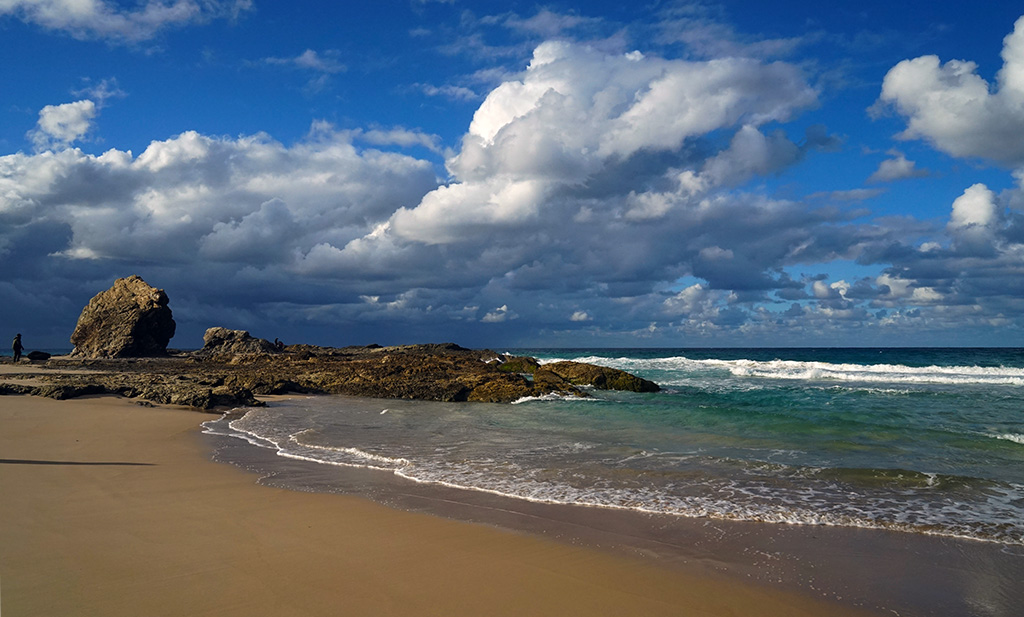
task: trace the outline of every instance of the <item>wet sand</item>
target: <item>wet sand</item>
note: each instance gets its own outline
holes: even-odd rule
[[[341,615],[823,615],[850,616],[870,613],[716,574],[549,540],[542,537],[389,508],[356,497],[300,492],[258,485],[253,474],[209,460],[209,445],[199,436],[199,424],[212,416],[182,409],[148,408],[110,397],[56,401],[34,397],[0,396],[0,612],[12,615]]]

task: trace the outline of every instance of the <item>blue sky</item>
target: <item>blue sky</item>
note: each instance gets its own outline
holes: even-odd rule
[[[367,3],[272,2],[257,0],[0,0],[0,323],[35,347],[64,347],[83,305],[116,278],[136,273],[168,293],[179,331],[171,346],[197,347],[207,326],[247,329],[257,336],[331,345],[447,341],[473,346],[669,346],[1024,345],[1024,9],[1002,1],[965,16],[961,3],[863,1],[842,9],[819,2],[680,1],[631,6],[610,2],[501,3],[413,0]]]

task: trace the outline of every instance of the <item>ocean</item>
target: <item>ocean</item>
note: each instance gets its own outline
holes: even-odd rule
[[[588,390],[588,398],[543,397],[509,404],[447,403],[326,396],[290,398],[259,409],[241,410],[205,424],[207,433],[243,440],[233,455],[223,448],[217,458],[238,463],[253,446],[280,461],[304,462],[305,467],[280,475],[266,460],[258,470],[277,484],[307,490],[367,493],[332,479],[328,469],[364,469],[426,489],[460,490],[521,503],[585,506],[584,510],[631,513],[665,542],[673,542],[667,527],[650,520],[684,519],[712,526],[735,520],[769,529],[809,529],[815,538],[840,529],[857,530],[848,551],[856,563],[866,564],[866,542],[886,547],[919,542],[898,550],[918,557],[920,594],[892,581],[907,573],[880,574],[893,559],[862,568],[875,582],[859,592],[866,603],[907,614],[1010,615],[1024,598],[1016,582],[1024,573],[1024,349],[861,349],[502,349],[497,351],[536,357],[543,363],[569,359],[622,369],[659,383],[663,391],[645,394]],[[948,583],[938,582],[930,564],[947,558],[962,565],[947,570]],[[794,559],[776,556],[760,570],[765,581],[779,576],[780,564]],[[830,558],[823,554],[818,562],[804,560],[803,570],[822,577]],[[833,587],[848,586],[850,577],[837,566]],[[887,583],[892,586],[887,599],[872,598]],[[981,599],[964,599],[985,586]],[[737,555],[752,550],[737,544]]]
[[[323,463],[385,470],[413,481],[497,493],[517,499],[627,509],[673,515],[809,525],[852,526],[961,537],[981,541],[1024,546],[1024,349],[509,349],[511,354],[536,356],[540,361],[575,360],[626,370],[661,384],[661,393],[641,394],[590,390],[588,399],[549,397],[508,405],[439,403],[315,397],[248,411],[244,417],[209,425],[208,430],[234,434],[285,456]]]

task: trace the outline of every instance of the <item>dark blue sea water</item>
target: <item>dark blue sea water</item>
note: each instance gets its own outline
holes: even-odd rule
[[[627,509],[689,517],[874,528],[958,537],[1007,545],[1024,545],[1024,349],[501,349],[545,361],[571,359],[623,369],[660,383],[664,391],[650,394],[591,391],[588,399],[523,400],[514,405],[450,404],[316,396],[249,411],[243,418],[207,423],[209,431],[239,436],[286,456],[329,464],[378,468],[420,482],[492,492],[527,500]]]

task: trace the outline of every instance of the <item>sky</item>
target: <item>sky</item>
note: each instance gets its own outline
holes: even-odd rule
[[[1017,2],[992,1],[968,15],[961,3],[944,0],[840,3],[813,1],[490,2],[429,0],[327,3],[304,0],[0,0],[0,325],[31,348],[65,348],[83,306],[117,278],[136,274],[167,292],[178,329],[171,347],[198,348],[208,327],[243,329],[264,338],[335,346],[447,341],[481,347],[1024,346],[1024,11]]]

